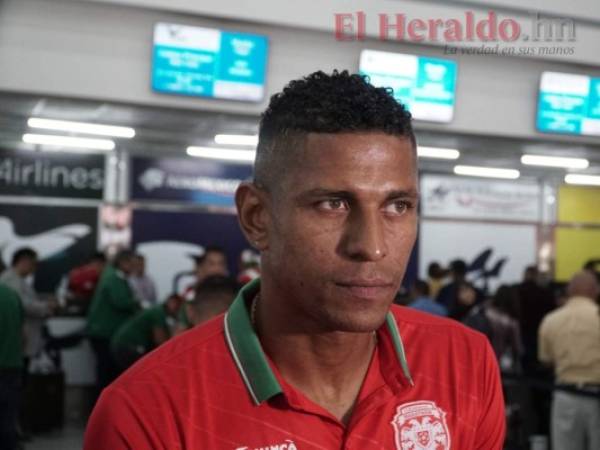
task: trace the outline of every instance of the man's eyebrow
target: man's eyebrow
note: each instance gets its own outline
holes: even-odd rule
[[[406,190],[395,190],[390,192],[387,196],[387,200],[401,199],[405,198],[412,199],[418,199],[419,197],[419,192],[415,189],[410,189]]]
[[[356,194],[348,190],[344,190],[321,188],[314,188],[301,193],[298,197],[303,198],[331,197],[349,199],[356,199]],[[391,191],[386,196],[386,201],[405,198],[412,199],[418,199],[419,195],[418,191],[415,189],[410,189],[404,190],[400,189]]]
[[[329,197],[352,198],[356,196],[352,192],[345,190],[334,189],[320,188],[315,188],[302,192],[299,196],[303,198],[318,197]]]

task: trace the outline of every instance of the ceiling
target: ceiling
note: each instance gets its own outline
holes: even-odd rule
[[[21,141],[22,134],[28,131],[27,120],[30,116],[135,127],[136,135],[132,140],[118,140],[118,145],[134,154],[185,156],[185,148],[190,145],[214,145],[213,138],[216,133],[239,134],[256,134],[258,129],[258,116],[135,106],[101,102],[25,95],[10,93],[0,93],[0,146],[6,148],[32,148]],[[584,157],[590,160],[590,167],[585,173],[600,173],[600,145],[578,144],[570,145],[564,142],[552,141],[552,136],[531,140],[465,135],[424,130],[416,123],[418,145],[456,148],[461,151],[460,164],[482,165],[506,168],[516,168],[520,170],[523,178],[542,178],[549,181],[562,181],[565,171],[560,169],[533,168],[520,165],[520,157],[524,152],[558,156]],[[420,159],[421,170],[432,172],[451,173],[455,162]]]

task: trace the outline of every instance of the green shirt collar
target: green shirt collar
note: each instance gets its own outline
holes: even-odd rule
[[[271,368],[257,336],[252,326],[246,302],[249,298],[253,297],[260,287],[260,279],[255,279],[242,288],[224,318],[224,327],[227,344],[247,388],[254,401],[257,405],[274,396],[284,392]],[[385,324],[391,337],[397,358],[404,375],[411,385],[413,385],[402,341],[397,324],[392,314],[388,312]]]

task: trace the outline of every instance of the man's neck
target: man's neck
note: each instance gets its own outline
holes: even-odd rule
[[[294,331],[285,328],[285,323],[292,323],[278,316],[276,321],[269,304],[261,298],[256,310],[256,321],[255,328],[265,351],[273,361],[286,382],[299,390],[307,397],[327,410],[342,422],[347,424],[367,373],[376,344],[375,332],[366,333]]]

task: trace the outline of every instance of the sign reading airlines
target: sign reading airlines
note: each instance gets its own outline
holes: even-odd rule
[[[20,150],[0,149],[0,195],[38,197],[75,198],[80,199],[101,200],[104,192],[105,172],[105,156],[101,155],[61,152],[43,152]]]
[[[542,132],[580,134],[600,136],[600,78],[593,78],[583,75],[549,72],[543,72],[541,79],[538,104],[537,125],[538,130]]]
[[[267,58],[268,42],[266,36],[164,23],[156,23],[154,31],[152,82],[153,90],[166,93],[211,97],[226,99],[250,101],[261,101],[263,97]]]
[[[396,99],[408,108],[412,115],[416,119],[437,122],[450,122],[453,117],[455,98],[457,63],[451,60],[425,57],[413,55],[367,50],[361,52],[359,69],[361,74],[368,75],[373,85],[392,88]]]

